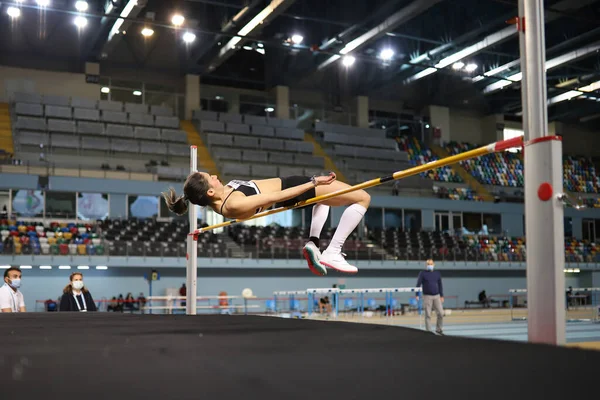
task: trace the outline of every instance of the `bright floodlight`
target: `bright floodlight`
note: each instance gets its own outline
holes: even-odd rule
[[[345,67],[349,67],[352,66],[355,62],[355,57],[351,56],[346,56],[342,58],[342,63]]]
[[[380,58],[385,61],[389,60],[393,57],[394,53],[395,52],[391,49],[388,48],[383,50],[380,53]]]
[[[144,28],[141,32],[143,36],[148,37],[153,35],[154,31],[152,29],[148,28]]]
[[[265,111],[269,113],[274,111],[274,108],[272,107],[268,107],[264,109],[266,110]]]
[[[7,14],[12,18],[18,18],[21,14],[21,12],[19,8],[15,7],[8,7],[7,10]]]
[[[44,7],[45,7],[49,6],[50,2],[50,0],[36,0],[36,2],[39,6]]]
[[[110,88],[108,87],[102,87],[101,89],[101,93],[107,94],[110,93]]]
[[[173,25],[178,26],[182,26],[185,20],[186,19],[182,16],[183,15],[177,14],[173,16],[171,21]]]
[[[87,10],[88,9],[88,5],[87,1],[78,1],[75,3],[75,7],[78,11],[83,12]]]
[[[86,18],[81,16],[77,16],[74,20],[74,24],[79,28],[84,28],[87,24],[87,20]]]
[[[298,34],[294,34],[291,39],[294,44],[300,44],[303,40],[303,36],[302,36]]]
[[[195,33],[187,32],[183,35],[183,39],[185,43],[191,43],[195,41],[196,37]]]
[[[141,96],[142,94],[142,92],[137,90],[135,91],[133,91],[133,95],[136,96]]]
[[[462,69],[465,65],[463,62],[459,61],[459,62],[454,63],[452,67],[454,70],[458,70]]]
[[[475,64],[471,64],[473,63],[466,65],[465,70],[468,72],[472,72],[474,71],[479,67]]]

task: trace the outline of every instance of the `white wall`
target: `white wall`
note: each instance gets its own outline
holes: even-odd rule
[[[454,110],[450,109],[450,122],[449,124],[451,140],[462,142],[466,142],[474,144],[483,144],[482,123],[482,119],[479,115],[460,110]]]
[[[303,290],[313,287],[329,287],[339,282],[337,277],[326,277],[322,278],[314,276],[307,270],[306,276],[282,277],[265,276],[259,277],[208,277],[200,276],[197,281],[199,295],[217,295],[221,291],[225,291],[230,295],[241,295],[243,288],[251,288],[257,297],[271,297],[273,292],[279,290]],[[459,277],[443,278],[445,296],[459,296],[459,301],[462,305],[466,299],[475,300],[480,290],[486,290],[488,295],[507,294],[509,289],[526,288],[525,277],[485,277]],[[138,276],[108,276],[107,271],[92,271],[86,272],[84,281],[96,300],[103,298],[109,299],[120,294],[126,296],[129,291],[136,297],[141,291],[148,297],[148,285],[143,276],[148,270],[140,268],[127,268],[128,275],[134,273]],[[68,282],[68,277],[71,271],[50,271],[44,276],[43,271],[35,271],[33,277],[31,271],[23,271],[22,291],[25,297],[27,310],[35,311],[35,300],[57,299]],[[363,277],[344,277],[347,288],[408,287],[415,285],[418,272],[414,271],[414,277]],[[165,295],[167,288],[178,289],[185,281],[185,268],[176,270],[177,275],[173,277],[173,270],[169,271],[171,276],[163,277],[153,285],[153,295]],[[566,277],[566,286],[579,287],[579,277]],[[455,307],[455,300],[448,298],[448,307]],[[40,303],[39,310],[43,308]]]
[[[96,100],[100,98],[100,90],[99,85],[85,83],[85,74],[60,72],[56,72],[0,66],[0,102],[8,102],[10,97],[11,93],[21,91],[52,95],[63,95],[88,98]]]

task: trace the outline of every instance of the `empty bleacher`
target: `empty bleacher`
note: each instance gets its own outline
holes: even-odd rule
[[[21,152],[40,152],[40,144],[45,148],[42,152],[52,154],[97,155],[116,158],[123,157],[173,159],[189,156],[189,150],[186,133],[180,129],[180,122],[171,109],[166,107],[108,101],[98,101],[73,97],[39,95],[32,93],[15,93],[12,99],[11,106],[15,147]],[[99,168],[101,165],[89,166]]]
[[[304,141],[304,131],[295,128],[295,121],[277,119],[273,118],[267,119],[263,117],[196,110],[193,114],[193,120],[198,131],[202,134],[214,160],[222,174],[227,178],[268,178],[277,176],[296,175],[312,175],[322,173],[324,166],[324,159],[313,155],[313,144]]]

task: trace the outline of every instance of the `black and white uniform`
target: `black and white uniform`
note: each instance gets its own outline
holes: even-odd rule
[[[256,195],[261,193],[259,188],[255,183],[251,181],[237,180],[233,180],[228,182],[226,186],[232,187],[233,191],[229,194],[223,202],[221,208],[221,215],[222,213],[223,207],[226,201],[233,192],[237,191],[242,192],[245,196],[249,196]],[[256,213],[261,212],[263,208],[257,208]]]

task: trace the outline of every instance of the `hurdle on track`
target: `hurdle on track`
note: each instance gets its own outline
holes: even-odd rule
[[[426,171],[453,164],[473,158],[523,146],[523,136],[500,141],[455,155],[403,170],[384,177],[377,178],[324,195],[305,200],[288,207],[280,207],[258,213],[248,219],[236,219],[202,228],[197,230],[197,218],[195,206],[189,205],[190,232],[187,237],[187,300],[186,315],[196,315],[196,304],[197,250],[197,239],[199,234],[212,230],[286,211],[318,203],[350,192],[373,187],[392,181],[416,175]],[[197,146],[190,146],[190,173],[197,172]]]
[[[566,311],[566,322],[585,322],[587,321],[600,322],[600,287],[592,288],[572,288],[572,293],[581,293],[578,295],[573,294],[567,298],[566,293],[567,289],[564,290],[565,296],[564,308]],[[509,289],[509,298],[510,316],[512,321],[523,321],[528,319],[527,289]],[[572,304],[574,299],[579,299],[579,304]],[[590,298],[590,304],[587,303],[588,294]],[[522,298],[526,299],[522,303],[518,300]],[[585,302],[581,301],[586,298]]]
[[[265,300],[252,296],[247,297],[241,296],[197,296],[196,303],[206,302],[206,304],[196,305],[197,310],[225,312],[230,313],[247,314],[252,313],[252,310],[258,310],[261,306],[257,304],[249,304],[249,302],[256,301],[260,301]],[[141,311],[161,310],[167,314],[171,314],[175,311],[183,310],[187,310],[187,296],[149,296],[145,306],[141,308]],[[236,299],[242,302],[239,304],[235,304]],[[181,305],[181,301],[186,301],[186,305]],[[155,305],[155,303],[163,304],[165,305]],[[217,301],[212,305],[211,301]]]

